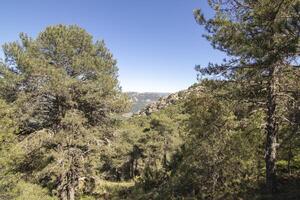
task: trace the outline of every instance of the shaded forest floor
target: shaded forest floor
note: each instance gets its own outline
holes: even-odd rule
[[[285,176],[279,178],[278,183],[279,189],[278,194],[274,195],[276,196],[266,198],[266,199],[285,200],[293,200],[300,199],[300,174],[297,175]]]
[[[244,198],[239,198],[239,200],[296,200],[300,199],[300,174],[296,175],[278,177],[278,185],[279,189],[278,193],[272,196],[264,194],[263,189],[254,191],[250,191],[246,194]],[[135,186],[135,182],[133,181],[114,182],[108,181],[98,181],[96,185],[94,196],[98,199],[104,199],[102,200],[111,199],[130,199],[134,200],[135,198],[132,194],[132,191],[137,189]],[[141,198],[136,198],[137,200]]]
[[[272,195],[267,195],[264,189],[256,190],[257,191],[252,191],[247,194],[245,199],[254,200],[300,200],[300,174],[294,174],[296,175],[284,176],[280,176],[278,179],[278,191],[276,194]]]

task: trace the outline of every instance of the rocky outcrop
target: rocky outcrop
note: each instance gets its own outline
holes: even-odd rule
[[[158,100],[162,97],[169,95],[169,93],[164,93],[148,92],[144,93],[132,92],[126,92],[131,102],[132,105],[131,112],[128,114],[137,113],[143,109],[148,105]]]
[[[158,111],[167,107],[175,104],[179,101],[186,99],[190,94],[194,93],[198,93],[203,92],[203,87],[199,85],[194,85],[189,88],[185,90],[180,91],[175,93],[173,93],[165,97],[162,97],[157,101],[148,105],[137,114],[138,115],[149,115],[154,112]]]

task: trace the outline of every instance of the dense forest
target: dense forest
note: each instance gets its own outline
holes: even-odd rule
[[[95,41],[92,36],[83,29],[75,25],[58,25],[46,27],[35,39],[22,32],[17,41],[6,43],[3,47],[4,57],[0,64],[0,200],[37,200],[158,199],[250,199],[300,199],[300,68],[299,64],[300,46],[300,0],[208,0],[209,4],[215,13],[210,19],[203,15],[200,9],[194,10],[194,18],[199,25],[207,31],[205,37],[215,49],[225,52],[228,57],[221,63],[210,63],[206,66],[195,66],[199,81],[186,90],[165,97],[136,114],[129,116],[123,116],[131,109],[130,98],[122,90],[118,80],[117,62],[103,41]]]

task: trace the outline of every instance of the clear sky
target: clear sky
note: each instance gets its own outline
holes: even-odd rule
[[[205,0],[23,0],[0,0],[0,44],[11,41],[17,40],[19,32],[24,32],[35,38],[39,32],[49,25],[62,24],[76,24],[85,29],[97,39],[104,39],[108,47],[118,61],[119,73],[119,80],[124,91],[153,92],[172,92],[184,89],[196,82],[196,73],[193,67],[197,64],[205,65],[210,61],[218,62],[222,60],[223,54],[213,49],[210,45],[202,36],[204,32],[203,28],[196,23],[193,16],[193,9],[200,8],[207,14],[211,14]],[[0,56],[4,57],[1,51]]]

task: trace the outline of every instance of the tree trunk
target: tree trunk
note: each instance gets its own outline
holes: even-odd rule
[[[135,159],[135,166],[134,173],[134,177],[138,175],[139,175],[138,170],[138,159]]]
[[[167,155],[168,145],[169,143],[166,137],[164,139],[164,144],[163,153],[164,151],[163,156],[163,166],[166,170],[167,166]]]
[[[60,192],[59,199],[62,200],[68,200],[68,193],[66,189],[67,188],[63,188]]]
[[[59,196],[60,198],[60,200],[75,200],[75,188],[77,184],[78,186],[78,180],[76,174],[74,170],[70,170],[70,171],[66,173],[65,177],[63,177],[64,181],[62,186],[61,187]]]
[[[266,168],[266,187],[268,192],[271,193],[275,193],[277,189],[276,170],[276,159],[277,141],[278,127],[276,114],[278,85],[279,80],[278,79],[278,70],[279,70],[277,66],[275,66],[270,68],[269,74],[270,76],[268,81],[267,94],[267,113],[266,136],[265,158]]]
[[[134,178],[134,158],[131,158],[130,163],[130,179]]]
[[[68,200],[75,200],[75,188],[73,184],[70,184],[68,188]]]
[[[290,140],[289,145],[288,160],[288,167],[287,165],[289,175],[293,174],[291,172],[291,162],[293,154],[292,153],[292,145]]]

